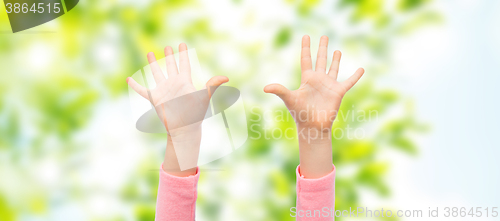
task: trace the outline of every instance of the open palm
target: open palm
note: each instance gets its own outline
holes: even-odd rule
[[[167,46],[164,51],[166,58],[166,67],[168,79],[163,74],[156,60],[154,53],[151,52],[147,55],[155,82],[157,86],[152,90],[146,88],[137,83],[133,78],[127,78],[127,83],[139,94],[150,101],[156,109],[157,114],[165,126],[170,135],[175,135],[173,129],[181,128],[188,125],[194,118],[205,115],[213,89],[228,81],[228,78],[224,76],[216,76],[210,79],[206,84],[208,93],[194,93],[197,91],[192,82],[191,75],[191,70],[188,55],[187,47],[184,43],[179,45],[179,70],[177,67],[172,48]],[[190,126],[200,126],[201,121],[195,121],[198,123]]]
[[[310,49],[310,39],[307,35],[302,38],[301,65],[301,82],[300,87],[296,90],[292,91],[279,84],[272,84],[268,85],[263,89],[267,93],[273,93],[280,97],[284,102],[296,122],[298,129],[305,128],[311,128],[318,129],[329,132],[339,109],[341,101],[346,92],[360,79],[364,72],[364,69],[360,68],[349,78],[343,82],[338,82],[337,77],[341,55],[341,51],[335,51],[330,69],[326,73],[327,59],[328,36],[321,37],[319,48],[317,56],[316,69],[312,71],[312,63]]]

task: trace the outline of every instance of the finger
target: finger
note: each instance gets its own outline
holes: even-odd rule
[[[320,40],[320,43],[317,55],[316,67],[315,69],[316,71],[320,71],[324,73],[326,73],[327,57],[328,39],[328,37],[326,36],[322,36]]]
[[[289,89],[280,84],[270,84],[264,87],[264,92],[267,93],[271,93],[276,95],[282,99],[284,102],[289,97],[290,93],[291,93]]]
[[[149,98],[148,93],[146,88],[136,82],[133,78],[129,77],[128,77],[126,81],[127,81],[128,85],[136,92],[143,97],[149,100]]]
[[[338,74],[339,70],[339,67],[342,54],[339,50],[336,50],[334,53],[331,66],[330,67],[330,71],[329,69],[328,75],[334,77],[332,78],[337,79]]]
[[[312,65],[310,49],[310,38],[308,35],[304,35],[302,39],[301,59],[301,68],[302,72],[309,70],[312,70]]]
[[[224,83],[228,82],[230,80],[225,76],[216,76],[207,81],[206,86],[207,89],[209,94],[209,97],[213,96],[212,95],[218,87]]]
[[[166,46],[168,47],[165,47],[164,52],[166,57],[167,75],[170,77],[172,77],[178,74],[178,71],[175,59],[173,54],[173,50],[170,46]]]
[[[187,48],[187,46],[185,43],[181,43],[179,46],[179,70],[180,74],[186,74],[190,76],[191,71],[190,66]]]
[[[149,65],[151,69],[155,82],[158,83],[166,79],[162,72],[160,68],[153,52],[149,52],[147,55],[148,61],[150,65]]]
[[[355,73],[342,83],[347,90],[351,89],[362,76],[364,74],[364,70],[363,68],[359,68]]]

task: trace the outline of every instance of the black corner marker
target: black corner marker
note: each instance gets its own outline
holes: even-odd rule
[[[68,12],[76,6],[79,2],[79,0],[64,0],[66,6],[67,12]]]
[[[59,0],[4,0],[5,7],[13,33],[23,31],[40,25],[55,19],[65,14],[65,6],[68,11],[74,8],[79,1],[77,0],[67,0],[63,1]]]

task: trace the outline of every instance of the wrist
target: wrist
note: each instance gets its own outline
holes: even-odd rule
[[[332,133],[331,132],[331,126],[329,127],[315,127],[307,125],[306,126],[298,125],[297,126],[297,130],[299,143],[302,142],[306,142],[306,143],[323,145],[324,144],[331,144]]]
[[[201,137],[202,127],[201,129],[201,124],[192,124],[194,125],[190,125],[179,128],[168,130],[168,136],[169,140],[173,140],[172,139],[176,140],[193,139],[193,137]]]

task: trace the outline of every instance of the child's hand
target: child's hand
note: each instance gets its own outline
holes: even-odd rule
[[[284,102],[294,119],[297,126],[301,156],[301,172],[304,176],[315,177],[319,177],[330,172],[332,167],[331,162],[331,128],[340,106],[341,101],[346,92],[360,79],[364,72],[364,69],[360,68],[348,79],[343,82],[338,82],[337,77],[341,55],[340,51],[335,51],[330,69],[326,74],[328,37],[324,36],[321,38],[317,58],[316,69],[312,71],[312,63],[310,51],[310,41],[309,36],[305,35],[302,40],[301,65],[302,74],[300,87],[296,90],[292,91],[279,84],[272,84],[268,85],[263,89],[267,93],[273,93],[280,97]]]
[[[279,84],[272,84],[268,85],[263,89],[267,93],[274,93],[282,99],[294,118],[297,125],[298,129],[304,128],[309,129],[313,128],[324,131],[320,129],[328,129],[329,132],[340,106],[341,100],[346,92],[354,85],[365,71],[361,68],[356,71],[354,75],[344,82],[338,82],[337,77],[341,55],[341,51],[335,51],[330,69],[326,74],[327,55],[328,37],[324,36],[321,38],[316,65],[316,70],[312,70],[312,64],[310,52],[310,41],[309,36],[304,36],[302,40],[302,51],[301,64],[302,74],[300,87],[296,90],[292,91]]]
[[[210,98],[218,86],[228,81],[228,78],[224,76],[217,76],[210,79],[206,84],[208,93],[194,93],[197,91],[192,82],[187,47],[184,43],[179,45],[179,69],[178,69],[173,55],[173,51],[171,47],[167,46],[164,51],[166,58],[166,66],[168,79],[166,79],[159,66],[153,53],[148,53],[148,58],[155,82],[156,86],[153,90],[149,90],[139,84],[132,78],[127,78],[127,82],[135,91],[153,104],[159,117],[162,121],[168,132],[168,140],[163,169],[170,174],[180,176],[186,176],[195,174],[201,138],[201,126],[202,120],[198,121],[192,121],[197,117],[203,119],[207,110]],[[192,166],[193,168],[181,172],[179,162]],[[181,102],[167,102],[183,96]]]
[[[192,82],[191,76],[191,72],[186,44],[179,44],[179,71],[177,68],[172,48],[168,46],[164,50],[166,58],[166,62],[168,79],[166,79],[159,66],[156,60],[154,53],[150,52],[147,56],[156,85],[156,87],[150,91],[136,82],[133,78],[127,78],[127,83],[139,94],[150,101],[156,109],[159,117],[165,126],[170,136],[180,136],[189,133],[184,126],[189,119],[197,115],[205,115],[208,105],[211,93],[205,95],[200,93],[192,94],[197,91]],[[217,76],[210,79],[206,84],[207,88],[215,88],[228,81],[228,78],[224,76]],[[182,97],[182,102],[176,102],[174,107],[165,102],[170,101],[184,95],[189,95]],[[193,125],[200,126],[201,121]],[[188,128],[196,128],[192,125]]]

